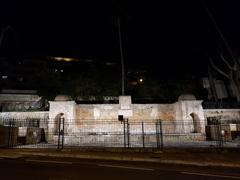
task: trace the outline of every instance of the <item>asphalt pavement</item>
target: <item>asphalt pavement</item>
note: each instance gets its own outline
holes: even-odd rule
[[[233,168],[217,168],[201,167],[182,165],[168,165],[159,163],[139,162],[133,162],[93,160],[71,158],[49,157],[23,157],[15,159],[8,159],[4,158],[0,159],[0,178],[6,180],[20,180],[24,179],[35,180],[69,180],[92,179],[106,179],[104,180],[112,179],[116,180],[131,179],[161,179],[165,180],[182,179],[188,180],[193,179],[198,180],[202,179],[206,180],[221,179],[240,179],[240,173],[239,169]]]
[[[71,158],[82,159],[105,160],[123,161],[142,162],[160,163],[171,164],[182,164],[194,166],[206,166],[221,167],[240,168],[240,159],[239,152],[240,154],[240,149],[219,149],[221,150],[213,149],[170,149],[162,151],[154,149],[123,149],[115,148],[95,149],[97,148],[89,149],[83,149],[85,148],[77,149],[66,149],[61,150],[53,149],[0,149],[0,158],[8,158],[15,159],[23,157],[58,157]]]

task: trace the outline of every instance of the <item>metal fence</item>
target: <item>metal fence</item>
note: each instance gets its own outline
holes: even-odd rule
[[[114,120],[72,120],[61,118],[53,120],[45,119],[27,119],[23,120],[17,119],[4,119],[0,120],[0,147],[15,148],[56,148],[60,149],[65,148],[92,147],[112,147],[135,148],[156,148],[160,149],[167,148],[225,148],[229,147],[240,148],[240,121],[234,121],[234,124],[228,124],[227,121],[219,121],[213,122],[205,127],[204,133],[196,131],[192,121],[188,122],[184,121],[144,120],[134,121],[126,119],[122,121]]]

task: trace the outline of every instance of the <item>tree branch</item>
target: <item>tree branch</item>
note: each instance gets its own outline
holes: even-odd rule
[[[12,29],[11,26],[9,26],[2,28],[2,29],[0,33],[0,48],[1,46],[2,45],[5,34],[9,29]]]
[[[231,71],[232,69],[232,68],[228,61],[224,58],[223,54],[221,52],[220,56],[222,60],[227,66]]]
[[[219,73],[226,77],[226,78],[230,79],[229,75],[216,66],[213,62],[212,58],[210,58],[210,63],[213,68]]]

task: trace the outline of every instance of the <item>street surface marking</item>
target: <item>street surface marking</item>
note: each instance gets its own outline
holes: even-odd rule
[[[194,175],[203,176],[216,177],[225,178],[236,179],[240,179],[240,176],[235,176],[225,175],[211,174],[198,173],[190,172],[180,172],[183,174]]]
[[[138,167],[124,166],[114,165],[102,164],[98,164],[98,166],[105,167],[121,168],[126,169],[141,170],[149,171],[153,171],[155,169],[145,168]]]
[[[47,163],[51,163],[64,164],[72,164],[72,162],[59,161],[55,161],[41,160],[33,160],[29,159],[28,161],[28,159],[24,161],[29,162],[36,162]]]

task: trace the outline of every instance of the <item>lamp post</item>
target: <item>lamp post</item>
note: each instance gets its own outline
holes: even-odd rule
[[[123,51],[122,46],[121,31],[120,22],[120,18],[118,15],[117,22],[118,28],[119,44],[121,59],[121,70],[122,74],[121,72],[122,76],[122,95],[125,95],[125,73],[124,66]]]

